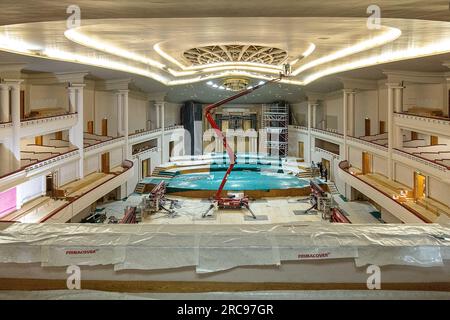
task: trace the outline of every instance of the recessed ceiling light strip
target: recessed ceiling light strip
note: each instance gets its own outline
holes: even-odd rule
[[[326,56],[319,58],[301,66],[293,71],[292,75],[295,76],[306,70],[325,63],[357,53],[363,51],[385,44],[395,40],[401,36],[402,32],[396,28],[388,27],[388,31],[380,35],[374,37],[370,39],[363,41],[351,46],[335,52]]]

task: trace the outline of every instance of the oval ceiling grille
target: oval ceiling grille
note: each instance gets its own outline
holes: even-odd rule
[[[188,50],[183,53],[183,56],[194,65],[202,65],[223,62],[246,62],[259,63],[273,65],[278,65],[284,62],[287,57],[287,52],[281,49],[277,48],[253,45],[216,45],[214,46],[209,46],[193,48]]]

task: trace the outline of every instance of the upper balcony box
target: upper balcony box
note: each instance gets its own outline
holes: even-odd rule
[[[438,117],[433,116],[417,115],[409,113],[394,113],[394,120],[396,125],[403,128],[408,129],[415,131],[425,132],[436,135],[441,136],[445,136],[450,138],[450,118]]]
[[[21,137],[28,137],[32,136],[43,135],[60,131],[68,130],[77,123],[78,117],[77,113],[59,115],[39,118],[33,119],[25,120],[21,122]]]
[[[33,118],[26,118],[21,120],[20,138],[30,137],[49,134],[60,131],[68,130],[76,124],[79,116],[75,113],[67,113],[65,114],[57,115],[45,117]],[[11,121],[6,123],[0,123],[0,136],[5,137],[12,136],[12,126],[13,128]]]

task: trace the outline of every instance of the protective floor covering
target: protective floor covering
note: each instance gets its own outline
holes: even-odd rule
[[[296,212],[308,209],[311,205],[307,202],[297,201],[303,198],[276,198],[264,199],[264,201],[251,201],[250,206],[252,210],[259,218],[255,220],[247,209],[235,210],[222,210],[216,209],[211,211],[212,217],[202,218],[202,214],[210,208],[211,202],[198,199],[192,199],[180,197],[169,196],[170,199],[174,199],[178,201],[178,205],[175,209],[176,213],[174,217],[169,216],[164,210],[152,215],[147,216],[143,221],[144,224],[253,224],[287,223],[294,222],[322,222],[321,216],[316,214],[302,215],[296,215]],[[133,194],[125,201],[117,201],[98,206],[98,208],[105,208],[107,218],[114,216],[119,219],[122,219],[125,208],[129,206],[139,206],[144,195]],[[324,220],[323,223],[329,223]],[[107,223],[108,219],[104,221]]]
[[[107,292],[88,290],[51,290],[47,291],[0,291],[0,300],[26,300],[30,299],[37,300],[113,300],[200,300],[210,299],[219,300],[244,300],[248,299],[255,300],[311,300],[315,299],[324,300],[405,300],[413,299],[434,300],[450,300],[450,292],[444,292],[402,291],[376,290],[367,290],[363,291],[357,290],[331,290],[309,291],[270,291],[248,292],[222,292],[200,293],[130,293]]]

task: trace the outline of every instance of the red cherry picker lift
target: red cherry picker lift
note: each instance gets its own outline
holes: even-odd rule
[[[268,84],[280,81],[283,77],[288,75],[290,71],[290,65],[284,65],[283,73],[280,73],[279,77],[244,90],[232,96],[210,105],[205,110],[205,117],[215,132],[217,137],[222,140],[224,148],[226,151],[230,160],[230,164],[225,174],[217,191],[216,192],[212,203],[208,210],[203,213],[202,218],[206,217],[214,208],[227,209],[240,209],[245,208],[250,212],[254,219],[256,219],[255,215],[249,207],[249,199],[247,196],[239,197],[235,197],[231,196],[227,197],[222,197],[222,192],[229,176],[236,162],[237,156],[228,144],[225,136],[216,123],[212,116],[211,112],[212,110],[232,101],[248,94]]]

